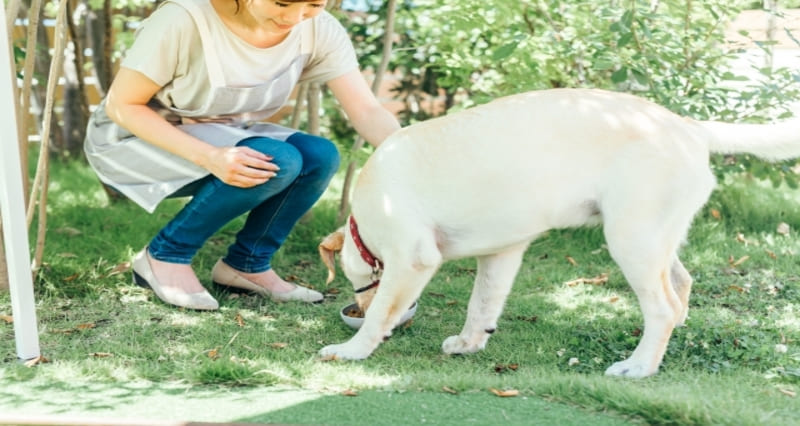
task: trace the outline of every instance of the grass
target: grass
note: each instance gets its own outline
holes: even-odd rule
[[[184,387],[216,393],[287,388],[321,395],[315,402],[235,418],[241,421],[257,422],[382,424],[372,414],[388,423],[418,423],[441,410],[425,410],[426,403],[463,413],[468,418],[500,419],[519,424],[534,422],[525,412],[536,412],[541,424],[622,423],[669,424],[800,424],[800,267],[800,192],[738,178],[718,189],[696,220],[681,258],[695,279],[688,326],[675,330],[659,375],[640,381],[603,377],[604,368],[629,355],[638,341],[642,323],[636,300],[605,248],[599,227],[551,231],[531,245],[495,334],[483,352],[467,356],[445,356],[439,348],[443,339],[460,331],[475,270],[473,259],[446,263],[424,292],[414,321],[402,327],[367,360],[360,362],[320,362],[315,354],[322,346],[347,340],[354,333],[338,319],[338,310],[352,300],[352,288],[340,273],[330,287],[323,284],[327,272],[315,253],[319,240],[336,227],[334,202],[325,199],[298,226],[272,264],[282,275],[327,293],[322,305],[278,304],[251,296],[239,296],[211,289],[222,305],[218,312],[194,312],[172,308],[157,301],[152,293],[132,285],[128,261],[181,206],[181,200],[168,200],[151,215],[129,202],[109,203],[90,170],[78,162],[53,165],[45,261],[36,283],[41,349],[48,362],[31,368],[16,362],[12,325],[0,322],[0,385],[9,390],[27,383],[45,389],[84,391],[91,385],[115,388],[146,382],[145,388]],[[241,224],[237,221],[216,234],[197,256],[194,265],[204,283],[210,283],[210,269]],[[608,283],[565,285],[568,281],[608,274]],[[519,398],[497,398],[490,389],[519,390]],[[0,295],[0,315],[11,315],[8,293]],[[325,398],[335,412],[313,412]],[[780,222],[791,226],[788,235],[777,231]],[[359,398],[335,398],[345,392],[358,392]]]

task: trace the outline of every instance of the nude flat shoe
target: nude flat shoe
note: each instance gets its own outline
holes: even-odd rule
[[[325,296],[318,292],[301,286],[296,285],[293,290],[286,292],[274,292],[258,285],[240,275],[240,272],[231,267],[219,259],[212,270],[212,279],[213,283],[220,286],[242,290],[258,294],[265,297],[269,297],[277,302],[300,301],[311,303],[321,303]]]
[[[132,265],[134,283],[142,287],[152,289],[158,298],[168,304],[181,307],[198,310],[217,310],[219,307],[218,301],[205,290],[198,293],[186,293],[175,289],[171,287],[164,287],[156,279],[152,271],[149,260],[150,257],[146,248],[136,254],[133,260]]]

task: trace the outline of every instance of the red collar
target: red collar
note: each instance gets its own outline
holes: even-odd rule
[[[380,277],[383,270],[383,262],[372,254],[362,241],[358,232],[358,227],[352,214],[349,219],[349,228],[354,242],[363,260],[372,267],[372,282],[368,285],[355,290],[355,293],[360,293],[369,290],[378,286],[380,282]]]

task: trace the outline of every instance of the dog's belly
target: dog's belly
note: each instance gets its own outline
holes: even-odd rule
[[[470,220],[460,221],[468,218],[462,217],[458,220],[446,220],[438,223],[436,231],[442,258],[449,259],[487,255],[502,252],[523,243],[528,243],[550,229],[565,228],[589,225],[596,225],[602,222],[602,218],[595,202],[587,200],[563,209],[551,209],[517,210],[508,215],[497,214],[497,211],[485,211],[481,217],[474,217]]]

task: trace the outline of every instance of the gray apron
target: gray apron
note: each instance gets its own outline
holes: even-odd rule
[[[189,0],[167,0],[183,6],[193,17],[202,43],[211,89],[204,105],[197,110],[185,110],[163,105],[154,99],[148,105],[180,129],[214,146],[234,146],[243,139],[255,136],[264,136],[284,141],[298,131],[270,123],[257,122],[273,115],[286,103],[312,53],[314,32],[310,21],[301,26],[300,54],[285,71],[279,74],[271,81],[252,87],[226,87],[220,59],[214,45],[214,36],[200,7],[212,7],[209,3],[199,4]],[[105,113],[104,101],[91,113],[84,148],[87,158],[100,180],[116,189],[148,211],[153,212],[160,201],[184,186],[209,174],[207,170],[138,138],[112,121]]]

